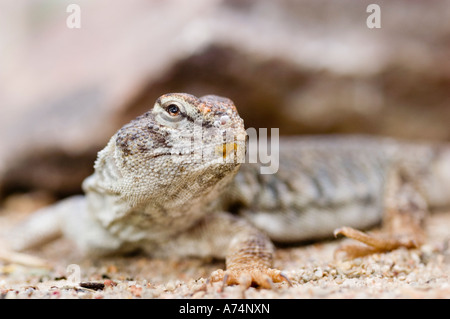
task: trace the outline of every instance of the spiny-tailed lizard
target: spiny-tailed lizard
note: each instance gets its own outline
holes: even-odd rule
[[[274,242],[297,242],[341,234],[366,243],[367,247],[352,245],[341,248],[352,257],[401,247],[418,247],[424,240],[422,224],[429,209],[450,206],[450,148],[444,145],[429,145],[408,143],[386,138],[351,136],[286,137],[279,140],[279,168],[275,174],[260,174],[261,164],[244,163],[246,138],[244,124],[231,100],[211,95],[198,98],[189,94],[171,93],[158,98],[153,109],[120,128],[103,150],[98,153],[94,173],[83,182],[84,196],[72,197],[37,212],[14,237],[14,247],[22,249],[41,244],[61,234],[72,238],[83,252],[90,255],[104,255],[142,249],[155,256],[209,256],[226,259],[226,269],[213,272],[210,279],[228,284],[255,285],[269,288],[274,282],[289,281],[282,271],[272,268]],[[375,225],[383,219],[386,237],[368,235],[357,230]]]

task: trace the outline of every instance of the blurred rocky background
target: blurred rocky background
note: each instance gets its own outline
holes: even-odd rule
[[[214,94],[230,97],[236,103],[247,127],[280,128],[280,134],[363,133],[413,139],[450,140],[450,1],[418,0],[413,1],[387,0],[326,0],[189,0],[171,1],[165,0],[97,1],[79,0],[0,0],[0,193],[4,196],[15,192],[44,191],[61,197],[80,191],[80,182],[91,173],[96,154],[120,126],[151,108],[157,96],[169,92],[187,92],[195,95]],[[381,28],[368,29],[366,21],[370,14],[365,10],[371,2],[381,7]],[[67,28],[68,4],[79,4],[81,28]]]

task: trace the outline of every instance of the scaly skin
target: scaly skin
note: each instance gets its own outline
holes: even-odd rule
[[[280,140],[279,169],[274,175],[260,175],[259,164],[243,164],[246,133],[243,122],[231,100],[215,96],[195,97],[189,94],[174,93],[160,96],[153,109],[121,128],[98,155],[94,174],[83,182],[84,195],[71,198],[38,212],[25,227],[21,238],[16,238],[16,247],[23,248],[42,243],[62,233],[72,238],[85,253],[95,255],[127,252],[140,248],[155,256],[210,256],[226,259],[226,270],[217,270],[211,276],[211,281],[222,281],[227,284],[255,285],[266,288],[272,287],[272,283],[288,279],[280,270],[272,269],[274,247],[271,240],[278,242],[294,242],[330,236],[335,228],[342,227],[335,232],[366,243],[371,247],[349,246],[342,249],[351,256],[394,249],[401,246],[416,247],[423,242],[422,225],[429,208],[450,205],[450,152],[448,147],[409,144],[388,139],[363,137],[338,137],[284,138]],[[366,228],[379,222],[384,217],[389,236],[384,238],[369,236],[352,228]]]

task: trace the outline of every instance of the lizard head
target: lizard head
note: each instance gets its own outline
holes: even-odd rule
[[[240,117],[232,101],[226,98],[210,95],[199,98],[192,95],[179,93],[170,93],[162,96],[157,99],[153,109],[124,126],[116,134],[114,140],[115,165],[120,173],[138,192],[141,187],[143,192],[150,193],[164,190],[169,193],[173,192],[172,197],[181,196],[187,196],[184,190],[189,189],[189,195],[200,194],[206,194],[214,188],[223,184],[234,176],[245,157],[245,150],[246,134],[243,121]]]
[[[245,144],[246,134],[243,121],[240,117],[234,104],[230,99],[213,95],[209,95],[198,98],[192,95],[180,93],[169,93],[158,98],[152,111],[153,118],[157,128],[157,135],[164,134],[164,148],[171,154],[186,155],[200,164],[241,163],[245,154]]]

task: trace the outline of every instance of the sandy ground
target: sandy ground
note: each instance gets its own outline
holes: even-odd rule
[[[277,249],[275,267],[284,270],[292,283],[290,287],[286,282],[274,284],[273,290],[250,288],[244,291],[238,286],[222,287],[221,283],[208,284],[207,279],[211,272],[225,266],[222,261],[194,259],[154,259],[144,256],[111,257],[102,259],[88,259],[81,256],[72,243],[64,239],[59,239],[37,250],[26,252],[30,255],[38,256],[51,264],[50,268],[23,265],[13,261],[0,258],[0,298],[165,298],[351,298],[450,298],[450,213],[434,213],[427,223],[428,243],[419,249],[411,250],[400,249],[393,252],[349,260],[345,260],[340,257],[334,258],[334,253],[337,247],[349,239],[333,240],[310,245]],[[7,208],[0,209],[0,235],[13,224],[27,216],[30,207],[26,206],[21,213]]]

